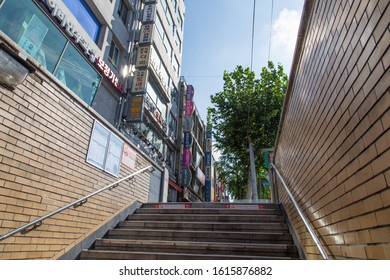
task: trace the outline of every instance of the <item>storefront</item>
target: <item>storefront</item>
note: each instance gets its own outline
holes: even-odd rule
[[[3,32],[44,68],[51,73],[65,86],[80,98],[89,106],[93,108],[114,125],[117,107],[119,99],[123,92],[123,86],[118,74],[102,59],[103,53],[95,43],[99,39],[100,25],[96,18],[85,4],[84,0],[71,1],[47,0],[1,0],[0,5],[0,30]]]

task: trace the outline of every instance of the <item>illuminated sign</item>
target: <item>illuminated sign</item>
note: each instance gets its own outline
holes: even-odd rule
[[[149,44],[152,42],[153,28],[154,25],[152,24],[144,24],[146,25],[142,25],[141,30],[141,34],[139,44]]]
[[[130,96],[129,99],[129,115],[126,120],[129,122],[142,122],[143,120],[144,97],[144,95],[142,94],[140,95]]]
[[[96,59],[96,64],[101,71],[104,75],[104,76],[110,80],[111,84],[115,86],[122,94],[124,90],[124,86],[119,80],[119,79],[108,65],[103,60],[101,57],[98,57],[97,61]]]
[[[150,58],[151,47],[149,46],[142,46],[144,47],[139,47],[136,60],[136,68],[148,67]]]
[[[146,84],[148,73],[148,72],[149,71],[145,70],[134,71],[134,79],[132,87],[132,92],[134,93],[138,92],[142,92],[142,93],[146,92]]]

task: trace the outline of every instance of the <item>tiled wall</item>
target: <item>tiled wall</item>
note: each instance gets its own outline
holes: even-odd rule
[[[390,31],[389,27],[390,7],[388,0],[376,1],[333,0],[329,1],[306,0],[302,26],[300,27],[301,45],[296,53],[276,149],[275,162],[283,175],[298,203],[320,236],[321,241],[331,258],[342,259],[390,259],[390,131],[389,94],[390,76],[389,72],[390,56]],[[278,190],[306,255],[308,259],[322,258],[300,219],[282,189]]]
[[[4,234],[120,179],[149,164],[142,156],[137,155],[139,166],[132,170],[122,164],[119,178],[114,177],[87,163],[86,158],[93,122],[98,116],[89,108],[82,106],[79,100],[70,92],[66,92],[50,79],[44,70],[32,75],[12,92],[0,86],[0,236]],[[0,242],[0,259],[46,259],[59,257],[113,216],[136,200],[143,202],[147,202],[150,174],[147,172],[137,176],[135,184],[122,184],[113,190],[98,195],[79,208],[67,210],[44,221],[41,227],[25,235],[18,234]],[[99,121],[108,126],[103,119]]]

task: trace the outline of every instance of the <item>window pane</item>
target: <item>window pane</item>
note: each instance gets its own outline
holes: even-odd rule
[[[92,67],[72,45],[69,43],[54,74],[59,80],[76,94],[84,101],[90,106],[100,82],[101,77]]]
[[[105,167],[105,171],[113,175],[118,176],[120,168],[120,163],[121,159],[123,142],[116,136],[112,134],[111,135],[110,143],[108,149],[106,162]]]
[[[106,150],[106,148],[108,144],[110,133],[108,130],[99,123],[95,121],[93,130],[89,149],[87,158],[87,162],[88,162],[97,166],[101,168],[102,169],[104,169],[104,165]]]
[[[4,3],[0,10],[0,29],[14,41],[18,44],[39,63],[49,71],[53,72],[59,58],[64,48],[67,41],[60,31],[58,31],[51,21],[43,14],[31,0],[25,0],[13,1],[9,0]]]
[[[96,42],[98,39],[100,28],[100,23],[92,12],[87,5],[84,0],[63,0],[64,3],[69,9],[92,39]]]

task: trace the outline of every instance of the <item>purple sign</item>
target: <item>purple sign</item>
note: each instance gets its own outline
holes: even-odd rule
[[[186,100],[186,102],[185,115],[188,116],[192,115],[192,114],[194,110],[194,104],[192,100]]]
[[[194,87],[192,85],[188,85],[187,87],[186,96],[186,100],[193,100],[194,92]]]
[[[187,148],[186,147],[183,151],[182,166],[183,167],[189,167],[191,163],[192,159],[192,154],[191,149]]]

